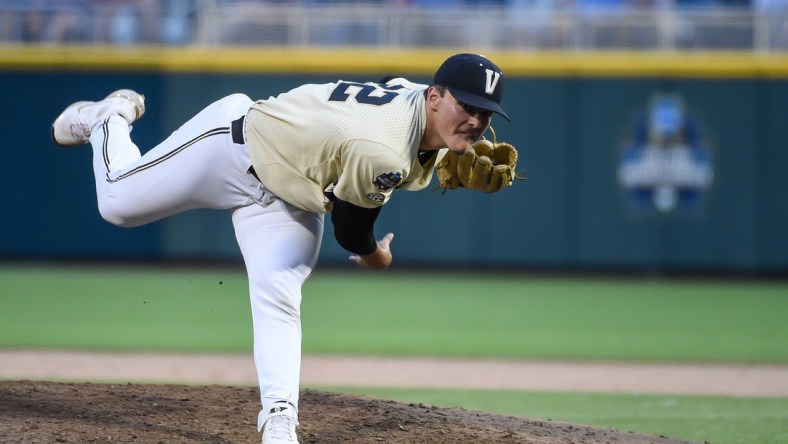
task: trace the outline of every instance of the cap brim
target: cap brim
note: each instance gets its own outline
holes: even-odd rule
[[[500,115],[508,121],[511,121],[509,117],[497,102],[495,102],[484,97],[462,91],[449,87],[448,89],[457,100],[468,105],[495,113]]]

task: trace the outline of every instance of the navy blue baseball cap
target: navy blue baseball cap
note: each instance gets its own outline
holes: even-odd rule
[[[509,120],[508,116],[500,105],[503,92],[503,74],[499,67],[484,56],[473,54],[464,53],[451,56],[438,68],[434,75],[433,84],[446,87],[457,100],[465,104],[478,108],[496,113]]]

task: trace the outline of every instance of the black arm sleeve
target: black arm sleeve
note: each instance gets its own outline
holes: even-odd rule
[[[334,226],[334,235],[338,242],[342,247],[350,252],[361,255],[367,255],[373,253],[377,248],[377,242],[375,239],[373,231],[374,223],[380,212],[381,207],[371,208],[363,208],[342,200],[336,199],[333,203],[333,209],[331,213],[331,219]]]

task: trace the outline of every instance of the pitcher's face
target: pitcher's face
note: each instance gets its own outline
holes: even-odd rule
[[[492,112],[473,107],[459,101],[445,88],[434,100],[433,104],[435,113],[434,130],[447,148],[458,153],[463,153],[469,149],[473,143],[480,139],[491,123]]]

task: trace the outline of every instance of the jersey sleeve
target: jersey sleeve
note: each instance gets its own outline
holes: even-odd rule
[[[383,144],[364,140],[351,140],[342,148],[341,164],[342,170],[332,192],[337,198],[363,208],[373,208],[382,206],[388,201],[394,189],[401,183],[408,173],[408,165],[407,161]]]

